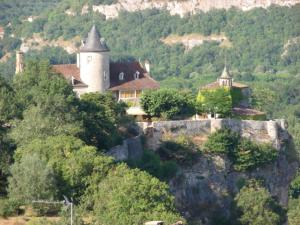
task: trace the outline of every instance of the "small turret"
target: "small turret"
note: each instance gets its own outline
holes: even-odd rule
[[[232,87],[232,78],[228,70],[226,64],[221,75],[219,79],[218,77],[219,86]]]
[[[77,61],[79,65],[80,71],[80,76],[82,81],[87,85],[88,85],[87,92],[97,92],[104,93],[110,86],[110,75],[109,66],[110,62],[109,49],[105,42],[104,38],[102,38],[97,30],[95,24],[89,32],[87,37],[83,43],[83,45],[80,49],[79,59]]]
[[[16,67],[15,74],[18,74],[24,72],[24,53],[21,51],[17,51],[16,54]]]

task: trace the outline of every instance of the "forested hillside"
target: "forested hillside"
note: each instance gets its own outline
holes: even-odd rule
[[[44,38],[44,43],[61,38],[67,41],[74,38],[83,39],[94,23],[106,40],[111,51],[112,60],[151,60],[151,75],[164,87],[176,89],[190,90],[195,96],[200,86],[215,80],[221,73],[226,62],[235,81],[248,84],[253,90],[252,104],[257,109],[267,112],[268,119],[283,118],[287,119],[295,146],[289,146],[297,151],[298,155],[289,156],[295,160],[300,152],[300,4],[290,7],[271,6],[267,9],[258,8],[246,12],[232,8],[228,10],[214,10],[184,17],[172,16],[166,11],[148,10],[131,13],[122,11],[117,19],[107,20],[103,15],[93,12],[82,14],[82,7],[87,1],[91,4],[111,4],[113,0],[81,0],[29,1],[5,0],[0,2],[0,24],[6,32],[0,42],[0,76],[6,79],[0,79],[0,175],[0,194],[9,198],[0,203],[0,214],[16,214],[16,208],[30,199],[42,198],[59,199],[64,194],[73,197],[86,218],[86,212],[95,220],[101,217],[106,224],[116,224],[124,218],[124,224],[131,224],[155,217],[163,218],[170,223],[183,218],[175,208],[173,198],[168,191],[168,187],[164,182],[176,173],[176,164],[172,160],[162,162],[158,156],[150,152],[146,152],[140,162],[127,163],[132,167],[137,167],[148,172],[152,175],[130,167],[124,164],[116,164],[111,158],[104,155],[105,150],[119,143],[123,137],[118,128],[130,120],[124,116],[124,105],[116,104],[109,95],[88,95],[79,100],[75,96],[67,82],[53,73],[46,62],[32,62],[31,59],[48,59],[51,64],[74,63],[76,56],[58,47],[46,47],[26,52],[25,57],[27,63],[25,73],[20,77],[14,77],[15,63],[15,51],[36,33]],[[256,190],[260,191],[262,201],[269,202],[273,220],[277,225],[285,221],[285,212],[278,208],[261,184],[250,181],[235,198],[239,205],[247,213],[247,198],[252,199]],[[217,35],[226,37],[230,44],[224,45],[218,41],[205,41],[201,44],[190,48],[180,44],[166,44],[162,41],[171,35],[184,36],[190,34],[208,37]],[[288,214],[293,221],[293,225],[298,223],[300,183],[298,176],[292,184],[290,192],[291,203]],[[168,143],[161,149],[169,154],[175,149],[180,156],[187,157],[192,147],[188,141],[182,139],[180,143]],[[31,189],[30,179],[37,179],[42,196]],[[231,140],[233,134],[220,133],[216,141]],[[257,149],[246,141],[242,141],[238,148]],[[41,173],[27,176],[26,172],[37,168]],[[150,193],[149,197],[140,194],[145,187]],[[241,221],[236,224],[248,224],[250,216]],[[132,217],[127,217],[128,210],[134,211]],[[75,15],[65,13],[70,8]],[[119,187],[110,194],[111,187]],[[23,195],[18,195],[24,190],[30,190]],[[102,205],[94,199],[101,199]],[[119,214],[120,218],[115,218],[114,214]],[[219,147],[225,143],[217,143]],[[80,46],[80,40],[75,45]],[[133,201],[136,207],[132,209]],[[159,199],[166,199],[163,203]],[[123,204],[123,208],[116,207]],[[34,19],[29,21],[31,15]]]

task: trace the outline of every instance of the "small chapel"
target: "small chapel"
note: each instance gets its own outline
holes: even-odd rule
[[[203,90],[214,90],[218,88],[227,88],[231,90],[231,93],[235,93],[238,95],[236,101],[233,101],[232,113],[237,117],[243,119],[265,119],[267,115],[263,112],[253,109],[251,103],[251,96],[252,92],[250,87],[247,85],[238,82],[234,82],[234,80],[228,69],[227,65],[225,65],[225,66],[220,77],[214,82],[208,84],[202,87],[200,87],[200,91]],[[208,115],[209,118],[212,115]],[[236,96],[232,96],[233,98]]]

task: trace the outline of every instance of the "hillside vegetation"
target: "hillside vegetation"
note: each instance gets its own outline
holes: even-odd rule
[[[50,65],[45,61],[32,62],[31,59],[48,59],[51,64],[74,63],[76,58],[59,47],[46,47],[40,50],[30,50],[25,54],[26,62],[26,71],[20,76],[14,76],[15,56],[0,64],[0,147],[0,193],[5,199],[0,199],[0,214],[6,216],[18,213],[21,206],[30,206],[33,199],[44,198],[60,200],[63,194],[73,198],[83,214],[77,218],[90,217],[93,225],[100,222],[111,224],[127,224],[140,223],[153,218],[166,220],[168,224],[185,219],[176,208],[174,198],[170,193],[168,185],[164,181],[169,179],[176,173],[179,162],[185,162],[186,158],[195,158],[191,146],[185,141],[178,143],[168,142],[160,148],[160,152],[166,159],[150,151],[146,151],[140,162],[117,163],[104,154],[107,149],[120,143],[123,137],[118,128],[130,119],[124,115],[125,106],[115,102],[110,95],[90,94],[77,99],[66,81],[49,70]],[[214,80],[220,75],[226,61],[235,80],[251,85],[253,92],[252,102],[255,108],[267,112],[268,119],[279,118],[287,118],[289,125],[289,131],[293,135],[295,146],[289,147],[300,151],[300,45],[300,4],[290,8],[273,6],[267,9],[258,8],[245,12],[236,9],[224,10],[214,10],[184,17],[172,16],[166,11],[148,10],[132,13],[122,12],[118,19],[108,20],[98,13],[81,14],[81,10],[86,1],[27,1],[21,2],[4,0],[0,4],[0,25],[5,28],[5,34],[0,43],[0,56],[12,53],[20,47],[24,39],[30,39],[37,33],[47,42],[63,39],[70,40],[78,36],[84,38],[94,22],[111,49],[112,60],[151,60],[151,75],[165,87],[191,91],[195,96],[199,87]],[[248,202],[259,190],[260,206],[267,202],[266,214],[260,214],[258,218],[263,222],[268,221],[268,215],[272,216],[271,224],[280,224],[287,219],[284,211],[273,200],[264,185],[248,182],[236,197],[236,224],[248,224],[252,218],[247,209],[255,208],[256,202]],[[241,171],[255,168],[277,159],[277,155],[270,146],[259,146],[243,139],[226,152],[218,152],[213,135],[207,145],[213,146],[207,152],[219,154],[229,154],[233,152],[232,159],[235,169]],[[187,51],[182,44],[167,45],[160,41],[173,35],[182,36],[197,34],[205,37],[223,35],[231,42],[230,48],[213,41],[206,42]],[[293,224],[298,224],[299,204],[299,175],[291,187],[291,203],[288,215]],[[168,119],[178,112],[163,111],[155,112],[155,116],[165,115]],[[183,100],[191,95],[185,94],[181,99],[180,104],[188,108],[189,102]],[[49,212],[34,205],[32,207],[42,215]],[[109,4],[110,0],[88,1],[94,4],[105,3]],[[75,16],[69,16],[64,12],[69,9],[75,10]],[[31,22],[25,19],[29,16],[39,16]],[[67,219],[67,212],[63,210],[61,218]],[[227,141],[220,138],[222,143],[217,143],[219,147]],[[178,100],[174,94],[174,103]],[[37,169],[40,173],[31,173]],[[80,40],[75,45],[80,46]],[[265,211],[259,207],[259,212]],[[147,190],[147,195],[143,194]]]

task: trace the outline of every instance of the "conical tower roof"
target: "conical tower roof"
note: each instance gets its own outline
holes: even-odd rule
[[[80,52],[104,52],[109,51],[109,49],[106,44],[104,39],[102,38],[97,30],[95,25],[93,25],[93,26],[88,34],[88,36],[83,47],[81,47]]]
[[[232,78],[228,70],[226,64],[221,75],[221,78],[226,78],[224,79]]]

